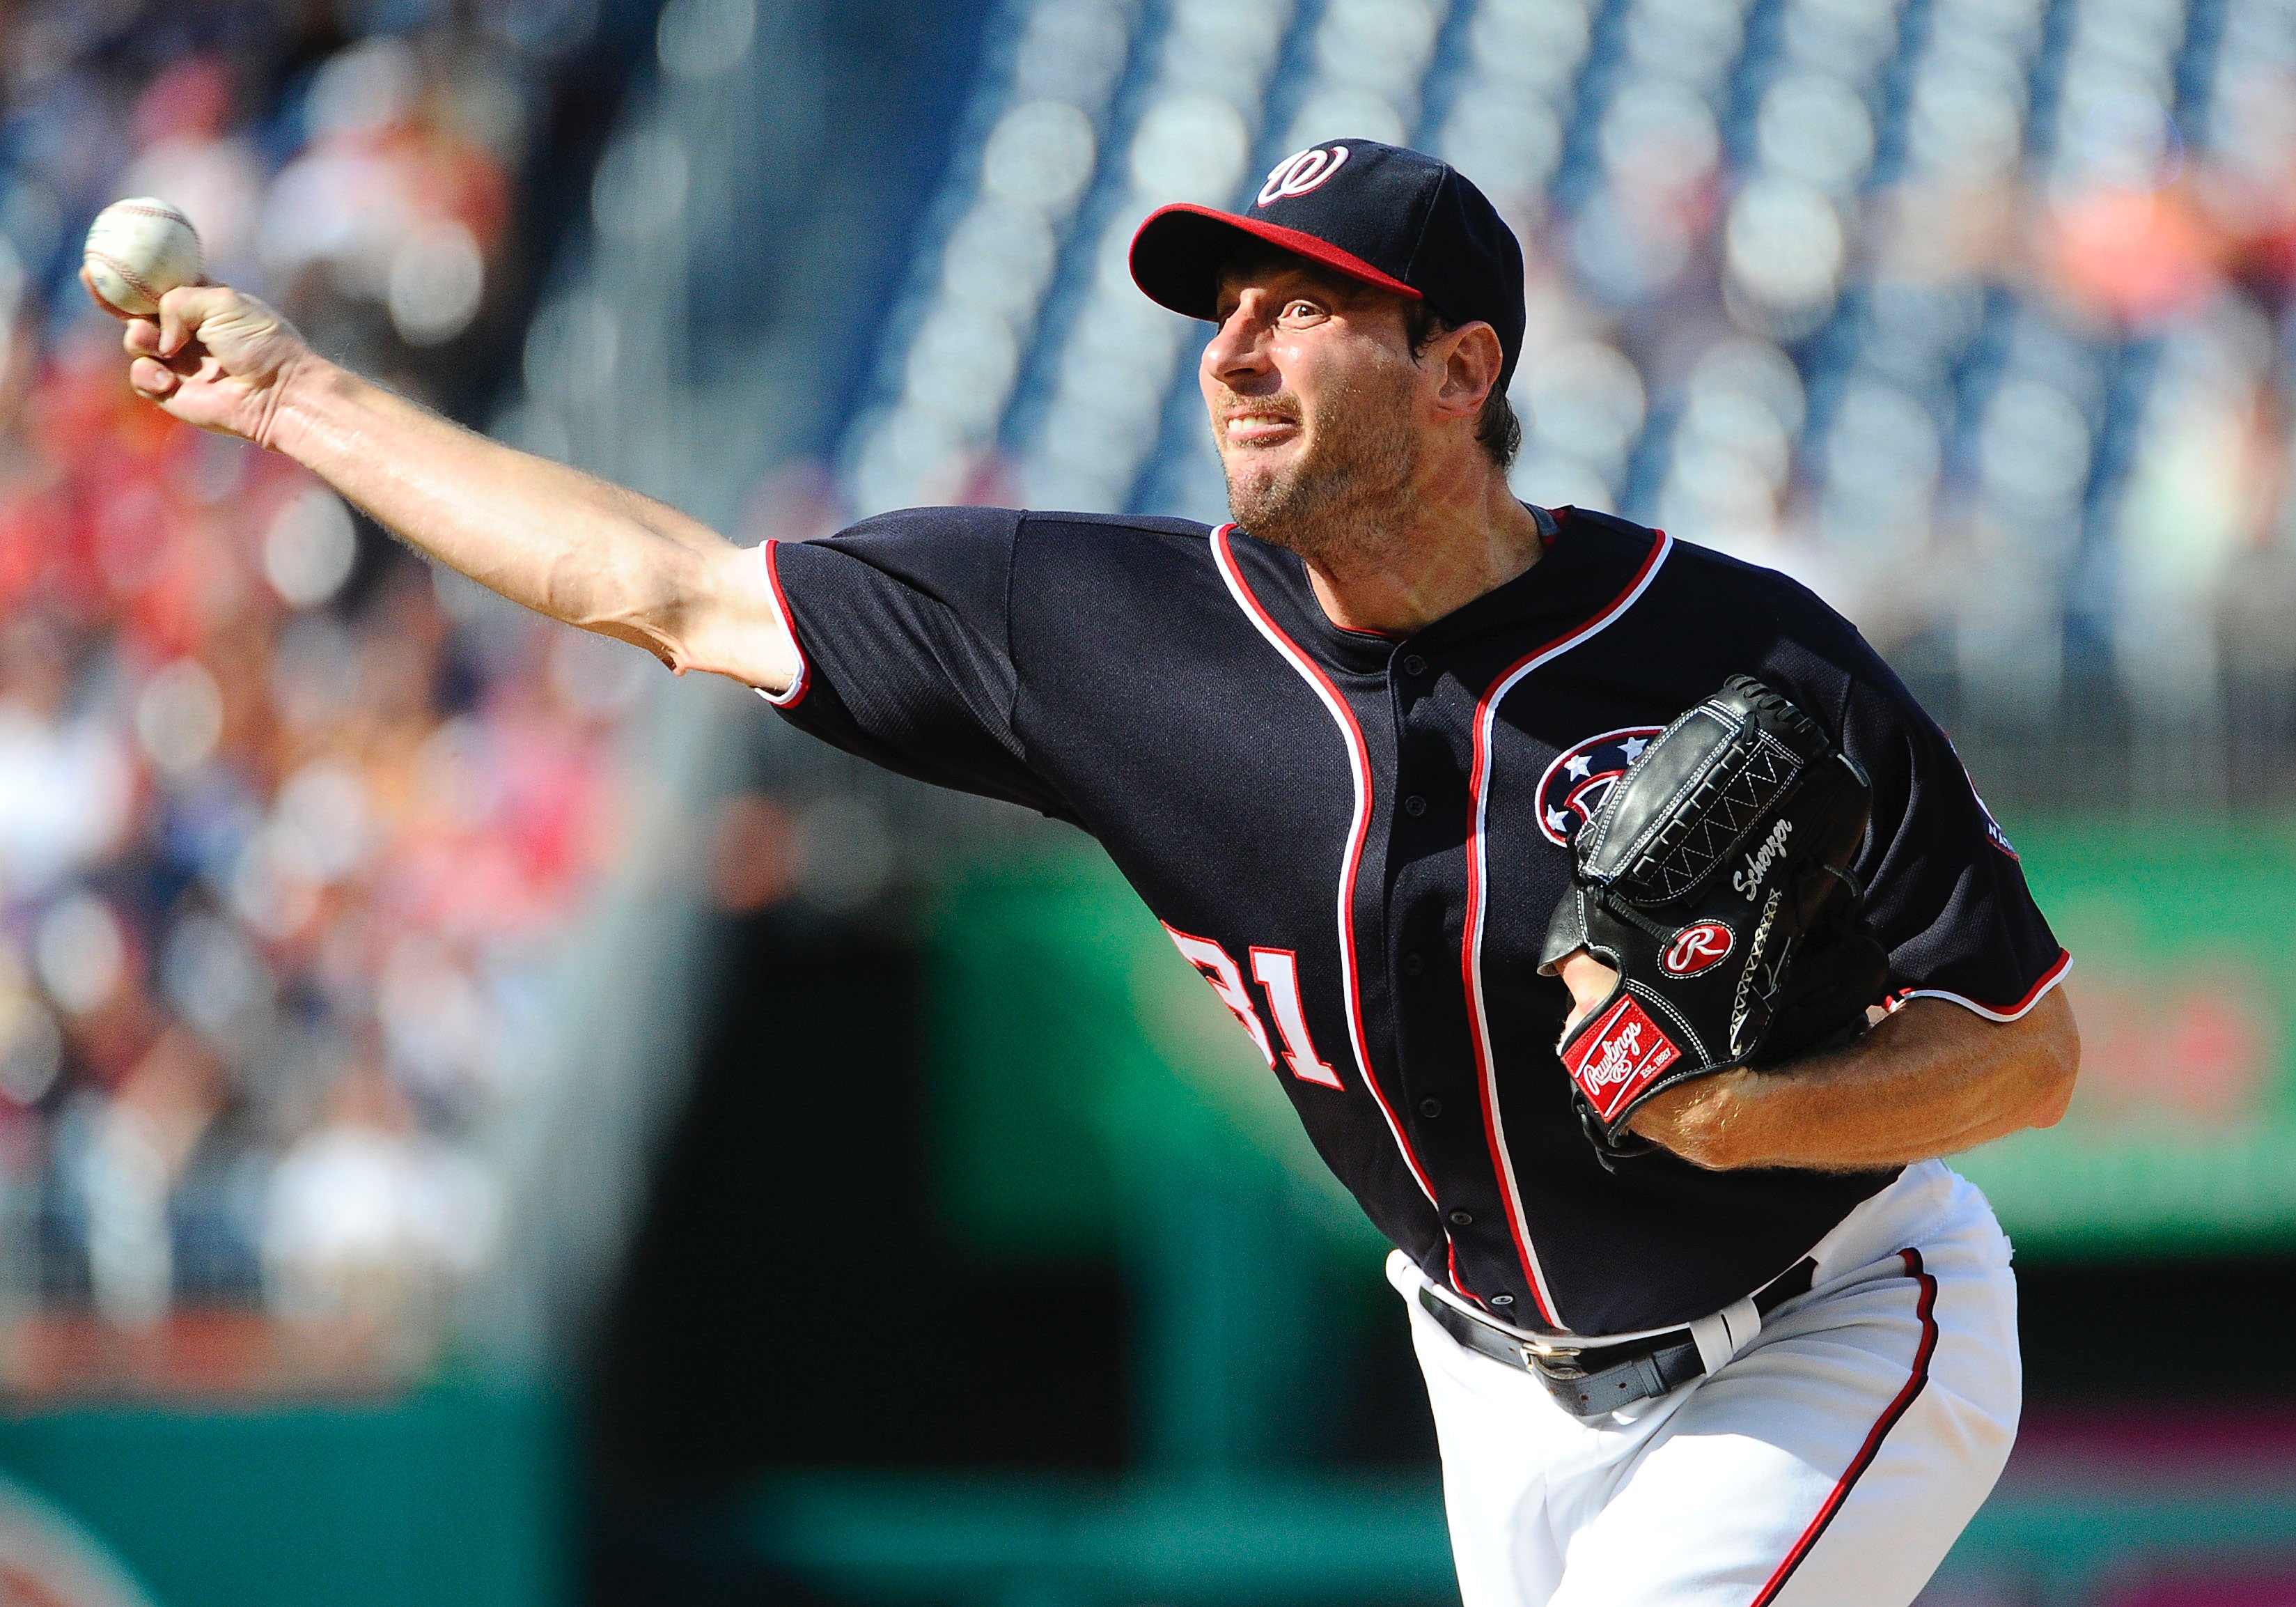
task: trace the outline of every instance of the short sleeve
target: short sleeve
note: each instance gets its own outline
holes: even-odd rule
[[[2054,985],[2070,963],[2027,888],[2021,864],[2009,839],[1990,815],[1946,734],[1877,658],[1849,684],[1842,721],[1843,748],[1866,770],[1874,783],[1874,811],[1868,841],[1856,869],[1867,890],[1867,915],[1890,957],[1892,1003],[1923,995],[1948,999],[1991,1019],[2019,1018]]]
[[[800,655],[799,675],[785,693],[765,696],[794,725],[871,762],[933,784],[1022,804],[1065,819],[1073,815],[1056,790],[1031,768],[1013,725],[1016,679],[1010,643],[1009,592],[1020,515],[1010,509],[961,507],[908,509],[872,518],[821,541],[767,543],[759,557]]]

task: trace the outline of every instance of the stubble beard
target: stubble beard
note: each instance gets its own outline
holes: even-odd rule
[[[1419,447],[1404,404],[1406,382],[1398,376],[1393,385],[1354,383],[1329,392],[1308,424],[1308,450],[1286,461],[1268,465],[1260,449],[1221,447],[1231,517],[1253,537],[1293,550],[1321,571],[1340,575],[1380,565],[1406,522],[1402,507],[1419,468]]]

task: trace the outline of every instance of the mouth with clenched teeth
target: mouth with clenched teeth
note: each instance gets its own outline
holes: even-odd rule
[[[1274,445],[1295,437],[1300,431],[1300,421],[1296,409],[1270,406],[1263,400],[1224,411],[1220,423],[1221,438],[1226,445],[1247,448]]]

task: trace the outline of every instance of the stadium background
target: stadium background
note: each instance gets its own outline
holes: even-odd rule
[[[200,223],[217,275],[278,300],[322,348],[497,436],[639,485],[752,542],[919,500],[1219,513],[1185,325],[1130,289],[1120,248],[1154,201],[1238,202],[1277,156],[1338,134],[1411,140],[1456,161],[1504,206],[1531,247],[1523,494],[1611,507],[1798,573],[1857,618],[1947,721],[2070,946],[2088,1054],[2071,1118],[1970,1157],[2020,1247],[2030,1409],[2011,1471],[1925,1602],[2162,1607],[2296,1603],[2296,993],[2285,978],[2296,890],[2296,4],[2278,0],[38,0],[0,21],[0,1595],[86,1603],[1439,1603],[1452,1598],[1421,1394],[1369,1233],[1318,1170],[1230,1022],[1087,845],[1062,828],[896,783],[791,737],[735,688],[668,681],[632,649],[544,628],[421,564],[282,463],[172,428],[126,394],[114,338],[70,280],[80,230],[108,199],[160,193]]]

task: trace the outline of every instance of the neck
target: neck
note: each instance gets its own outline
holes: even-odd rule
[[[1373,547],[1308,560],[1310,584],[1328,619],[1342,628],[1398,636],[1410,634],[1519,576],[1538,562],[1544,550],[1537,518],[1509,490],[1504,475],[1483,460],[1449,474],[1418,477],[1390,529],[1393,537]]]

